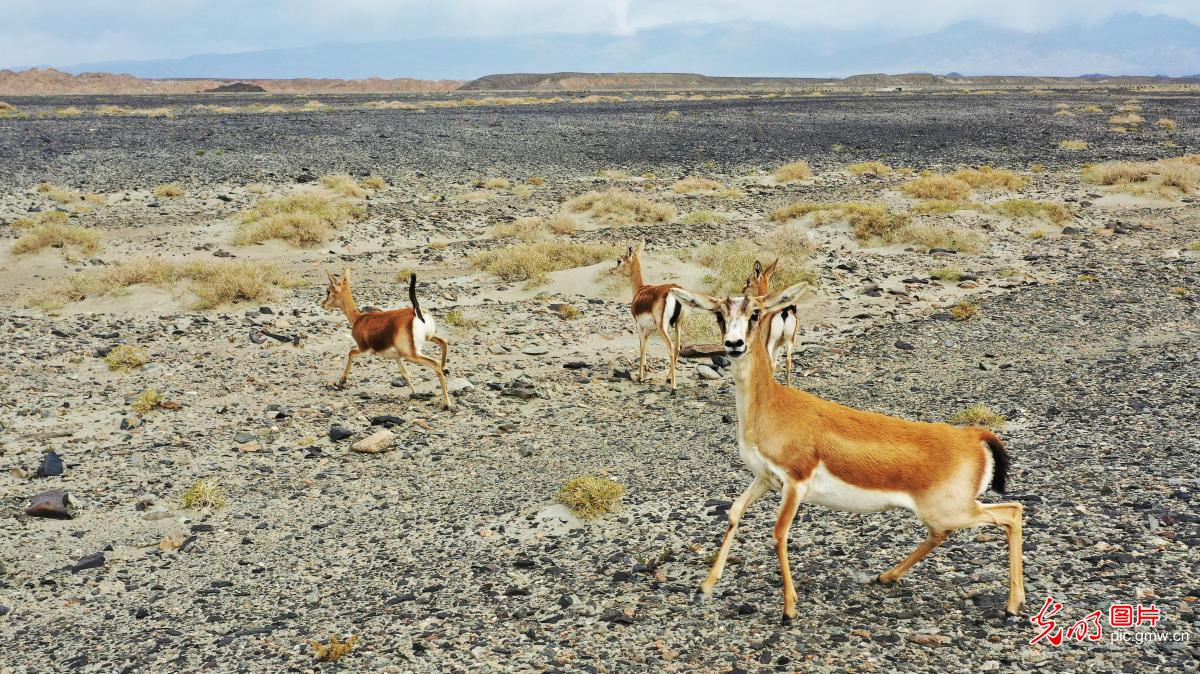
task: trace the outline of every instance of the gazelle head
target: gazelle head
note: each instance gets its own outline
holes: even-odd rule
[[[731,358],[738,359],[748,352],[751,344],[760,338],[761,318],[764,314],[779,307],[794,303],[808,288],[807,283],[800,283],[767,295],[736,296],[723,298],[709,296],[676,288],[670,290],[677,300],[689,306],[713,313],[717,320],[726,354]]]
[[[745,281],[742,291],[743,295],[765,295],[769,290],[770,278],[778,271],[779,259],[777,258],[764,270],[760,261],[755,261],[752,273]]]
[[[627,250],[626,253],[617,258],[616,265],[610,272],[614,274],[619,274],[626,277],[630,277],[633,272],[634,261],[644,252],[645,242],[643,239],[637,246],[630,245]]]
[[[350,282],[350,271],[349,267],[345,267],[341,277],[326,271],[327,276],[329,280],[329,284],[325,298],[321,303],[322,308],[328,310],[344,310],[345,299],[349,296]]]

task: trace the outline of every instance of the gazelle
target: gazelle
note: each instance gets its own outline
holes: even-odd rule
[[[350,270],[347,266],[340,278],[326,271],[330,283],[322,307],[328,310],[341,309],[349,321],[356,346],[348,352],[346,367],[337,386],[345,386],[355,356],[371,353],[397,362],[413,393],[417,392],[404,361],[422,364],[434,370],[441,385],[444,409],[451,409],[445,372],[448,349],[448,342],[436,334],[436,326],[433,317],[422,313],[416,294],[416,274],[410,275],[409,294],[412,307],[399,310],[360,312],[351,294]],[[422,346],[426,340],[441,345],[441,363],[422,354]]]
[[[753,482],[731,505],[726,533],[710,571],[699,592],[709,595],[721,576],[740,519],[748,507],[770,490],[780,491],[783,499],[774,530],[774,540],[783,578],[784,620],[796,617],[796,596],[788,562],[788,532],[802,501],[850,512],[874,512],[900,507],[911,509],[928,528],[928,537],[907,558],[877,578],[886,585],[896,581],[956,529],[988,524],[1002,525],[1007,534],[1010,573],[1007,612],[1015,616],[1024,602],[1021,542],[1023,506],[1018,503],[982,504],[976,498],[989,487],[1003,494],[1009,461],[1004,445],[992,432],[979,428],[915,422],[850,408],[777,383],[771,371],[762,315],[796,301],[805,286],[799,284],[764,297],[716,298],[675,289],[670,292],[685,304],[714,313],[718,319],[726,352],[734,364],[739,454],[755,476]]]
[[[644,251],[645,242],[641,241],[636,250],[630,245],[626,254],[618,258],[615,271],[629,278],[633,291],[631,310],[639,336],[639,382],[645,382],[646,356],[647,342],[652,333],[657,332],[667,347],[669,366],[669,383],[672,391],[676,390],[676,369],[679,351],[679,324],[681,305],[670,293],[671,289],[680,288],[677,284],[648,285],[644,282],[641,269],[640,256]],[[673,328],[674,340],[668,333],[668,328]]]
[[[781,349],[786,349],[786,382],[789,387],[792,383],[792,357],[799,326],[796,305],[789,305],[765,314],[762,319],[769,327],[767,338],[767,345],[772,371],[776,369],[778,356]],[[764,271],[760,261],[755,261],[752,275],[747,279],[743,288],[743,295],[766,296],[769,292],[770,279],[778,270],[779,260],[775,259]]]

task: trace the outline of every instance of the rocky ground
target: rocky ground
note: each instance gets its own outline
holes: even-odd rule
[[[1195,471],[1198,436],[1200,213],[1195,197],[1134,197],[1079,182],[1084,161],[1175,156],[1200,149],[1200,109],[1193,95],[1140,95],[1147,125],[1123,136],[1108,131],[1107,117],[1131,92],[1062,92],[604,103],[412,111],[364,110],[348,97],[324,113],[0,120],[0,223],[54,206],[32,188],[43,180],[105,195],[106,204],[72,210],[72,220],[105,236],[101,252],[67,259],[56,249],[19,257],[0,245],[0,388],[0,671],[1037,671],[1150,671],[1195,669],[1200,529]],[[592,189],[620,186],[689,212],[707,208],[727,215],[727,223],[614,226],[582,217],[574,241],[648,241],[647,279],[701,287],[708,272],[684,252],[692,246],[770,232],[771,209],[795,200],[866,200],[904,206],[899,176],[853,176],[844,166],[864,159],[934,171],[987,162],[1031,177],[1025,196],[1069,203],[1073,219],[1064,227],[972,211],[938,217],[987,237],[979,255],[858,244],[836,226],[816,227],[810,263],[821,289],[805,303],[794,384],[835,401],[916,419],[942,420],[971,403],[986,403],[1009,419],[1000,431],[1015,458],[1008,497],[1026,505],[1027,619],[1052,595],[1070,622],[1115,603],[1156,604],[1164,617],[1155,630],[1190,634],[1190,642],[1102,643],[1027,644],[1038,633],[1028,620],[1005,624],[1006,554],[1001,530],[960,531],[892,588],[863,582],[908,554],[924,534],[907,512],[855,515],[803,506],[790,542],[802,616],[781,626],[779,576],[770,540],[775,501],[767,497],[747,514],[724,579],[708,603],[692,603],[732,500],[750,481],[734,447],[732,381],[699,377],[701,361],[684,361],[674,396],[664,387],[664,347],[651,342],[653,381],[637,384],[627,377],[636,349],[624,286],[603,275],[611,262],[554,273],[546,284],[504,284],[470,267],[468,254],[501,245],[486,230],[515,217],[556,213],[566,199]],[[360,357],[346,389],[331,388],[351,343],[343,316],[320,310],[325,270],[352,266],[359,303],[398,308],[408,302],[396,272],[418,269],[423,308],[438,317],[449,340],[455,411],[438,410],[434,377],[417,367],[414,397],[391,363]],[[216,256],[276,263],[309,282],[260,302],[195,311],[184,288],[139,287],[45,311],[27,306],[30,295],[66,277],[139,257],[208,261]],[[380,175],[392,184],[363,201],[368,216],[318,248],[232,245],[233,216],[260,196],[246,184],[261,181],[271,195],[330,171]],[[581,522],[553,500],[569,477],[603,473],[628,488],[617,513]],[[216,510],[183,509],[179,496],[199,478],[220,480],[228,503]],[[29,497],[54,488],[69,492],[73,519],[28,517]],[[742,190],[736,197],[674,195],[671,182],[694,173]],[[120,343],[145,348],[151,362],[130,373],[111,372],[99,356]],[[315,663],[307,641],[355,634],[357,647],[337,663]],[[801,157],[814,165],[814,179],[778,186],[768,176],[779,163]],[[357,454],[349,446],[384,425],[397,435],[392,452]],[[546,180],[526,197],[470,184],[497,176],[519,184],[534,174]],[[130,401],[152,387],[174,405],[139,415]],[[1058,103],[1103,105],[1106,113],[1055,118]],[[966,297],[980,308],[973,320],[951,321],[946,308]],[[62,475],[35,475],[46,451],[63,456]],[[151,187],[179,180],[184,197],[154,197]],[[929,277],[947,265],[968,274],[955,283]],[[1057,148],[1067,137],[1090,142],[1083,152]],[[656,178],[595,177],[604,168]],[[1171,134],[1152,126],[1160,115],[1179,122]],[[569,320],[551,308],[564,302],[581,311]],[[74,102],[28,99],[48,110]],[[451,310],[469,320],[447,326]]]

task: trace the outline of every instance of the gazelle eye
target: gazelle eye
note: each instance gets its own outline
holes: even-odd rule
[[[758,321],[760,317],[760,310],[755,309],[752,313],[751,317],[750,318],[751,321]]]

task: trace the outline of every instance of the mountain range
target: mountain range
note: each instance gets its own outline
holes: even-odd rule
[[[752,22],[680,23],[639,30],[628,35],[592,34],[548,34],[483,37],[431,37],[362,44],[335,43],[224,54],[201,54],[172,59],[77,64],[60,68],[69,73],[95,72],[122,73],[144,78],[240,78],[273,79],[308,78],[363,79],[373,77],[467,80],[498,72],[692,72],[724,76],[837,77],[866,72],[954,72],[969,75],[1080,75],[1084,74],[1189,76],[1200,73],[1200,25],[1163,14],[1122,13],[1096,23],[1069,25],[1037,32],[1010,29],[979,21],[960,22],[925,35],[898,37],[875,30],[845,30],[799,28]]]

